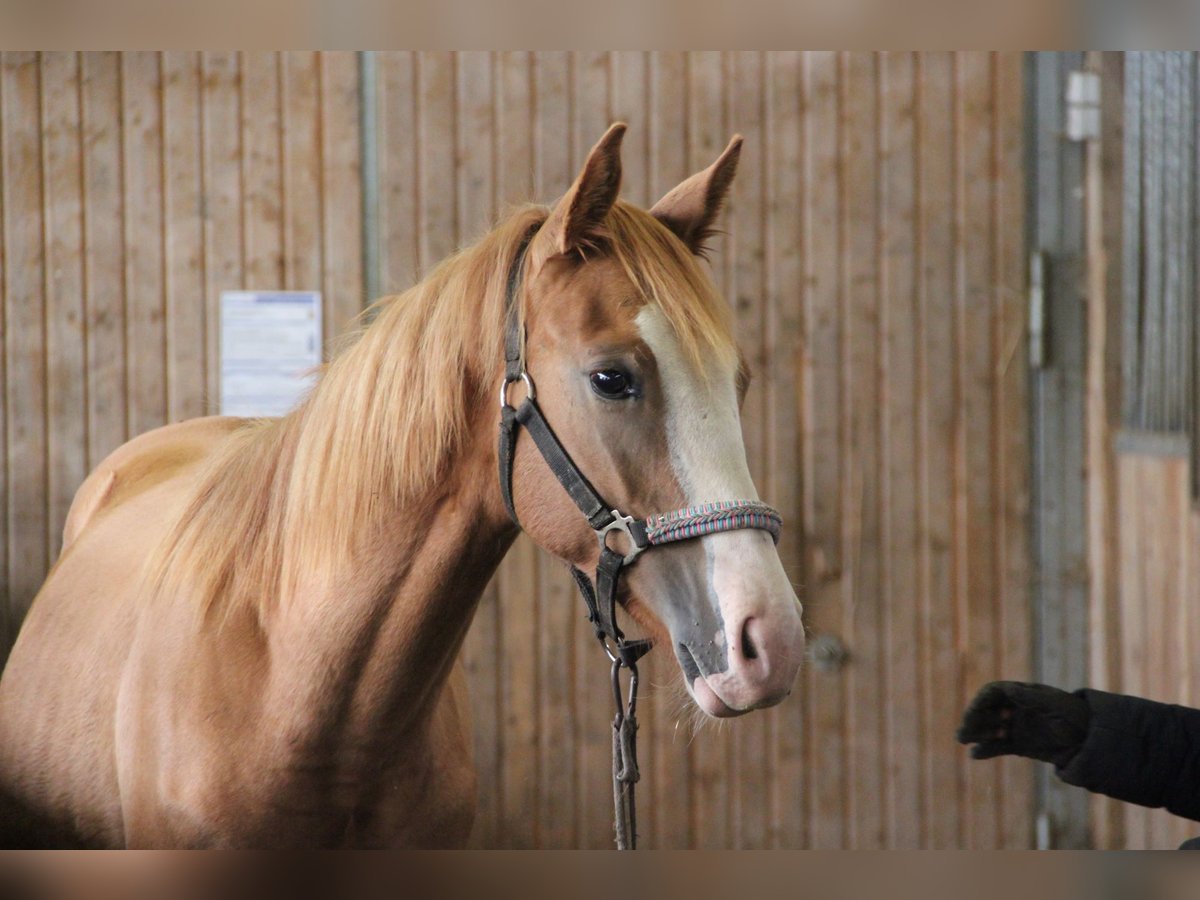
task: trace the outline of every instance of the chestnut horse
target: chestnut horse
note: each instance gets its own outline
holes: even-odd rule
[[[377,302],[375,319],[326,366],[314,388],[291,414],[278,419],[205,418],[166,426],[132,440],[109,456],[82,484],[67,517],[63,552],[31,607],[0,682],[0,829],[7,844],[104,847],[299,846],[458,846],[469,836],[476,800],[460,649],[481,593],[519,531],[506,510],[497,472],[496,389],[503,379],[510,268],[520,259],[517,311],[524,328],[523,362],[562,444],[598,491],[621,509],[643,513],[735,498],[754,498],[739,423],[739,360],[731,332],[731,314],[699,260],[735,170],[741,139],[646,212],[617,200],[623,125],[615,125],[592,150],[570,191],[551,208],[523,207],[406,293]],[[675,650],[688,691],[705,714],[729,717],[782,700],[792,687],[804,649],[799,605],[768,533],[741,529],[659,547],[629,568],[616,597],[651,639]],[[598,566],[597,538],[529,439],[519,440],[512,464],[513,499],[523,528],[544,550],[590,573]]]

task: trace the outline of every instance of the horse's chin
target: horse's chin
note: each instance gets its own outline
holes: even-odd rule
[[[735,709],[722,700],[702,676],[698,676],[693,681],[691,687],[691,694],[698,708],[707,715],[713,718],[731,718],[743,715],[750,710],[746,709]]]

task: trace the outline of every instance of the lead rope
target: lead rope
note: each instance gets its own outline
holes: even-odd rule
[[[613,778],[615,837],[618,850],[636,849],[637,832],[636,821],[635,787],[640,778],[636,752],[636,736],[638,728],[636,717],[636,708],[638,685],[638,671],[636,662],[627,664],[618,658],[613,661],[611,673],[616,711],[613,727]],[[628,668],[630,672],[628,703],[623,702],[620,680],[620,668]]]

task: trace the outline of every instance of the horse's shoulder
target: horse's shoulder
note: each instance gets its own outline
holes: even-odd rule
[[[92,471],[76,493],[65,522],[63,546],[64,551],[101,511],[139,494],[203,459],[235,430],[244,424],[246,420],[232,417],[213,416],[188,420],[160,427],[135,437],[112,452]]]

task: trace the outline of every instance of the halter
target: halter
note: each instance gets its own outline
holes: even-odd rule
[[[520,286],[523,261],[534,231],[525,236],[508,274],[506,305],[505,372],[500,391],[501,418],[498,456],[501,493],[511,519],[520,527],[512,495],[513,464],[519,427],[526,428],[546,463],[595,531],[600,550],[595,583],[576,566],[569,567],[587,608],[587,617],[612,665],[611,678],[616,711],[613,727],[613,778],[616,842],[619,850],[636,848],[635,785],[639,779],[636,751],[638,673],[637,662],[652,646],[648,640],[628,640],[616,622],[617,588],[622,568],[632,564],[648,548],[713,533],[747,528],[767,530],[778,543],[782,520],[778,512],[760,501],[740,500],[715,501],[642,519],[624,514],[603,500],[564,449],[537,405],[535,384],[522,363],[521,352],[524,336],[516,300]],[[509,387],[519,380],[525,384],[525,398],[517,408],[508,403]],[[624,554],[608,545],[611,532],[624,533],[628,548]],[[628,700],[622,697],[620,669],[630,670]]]

